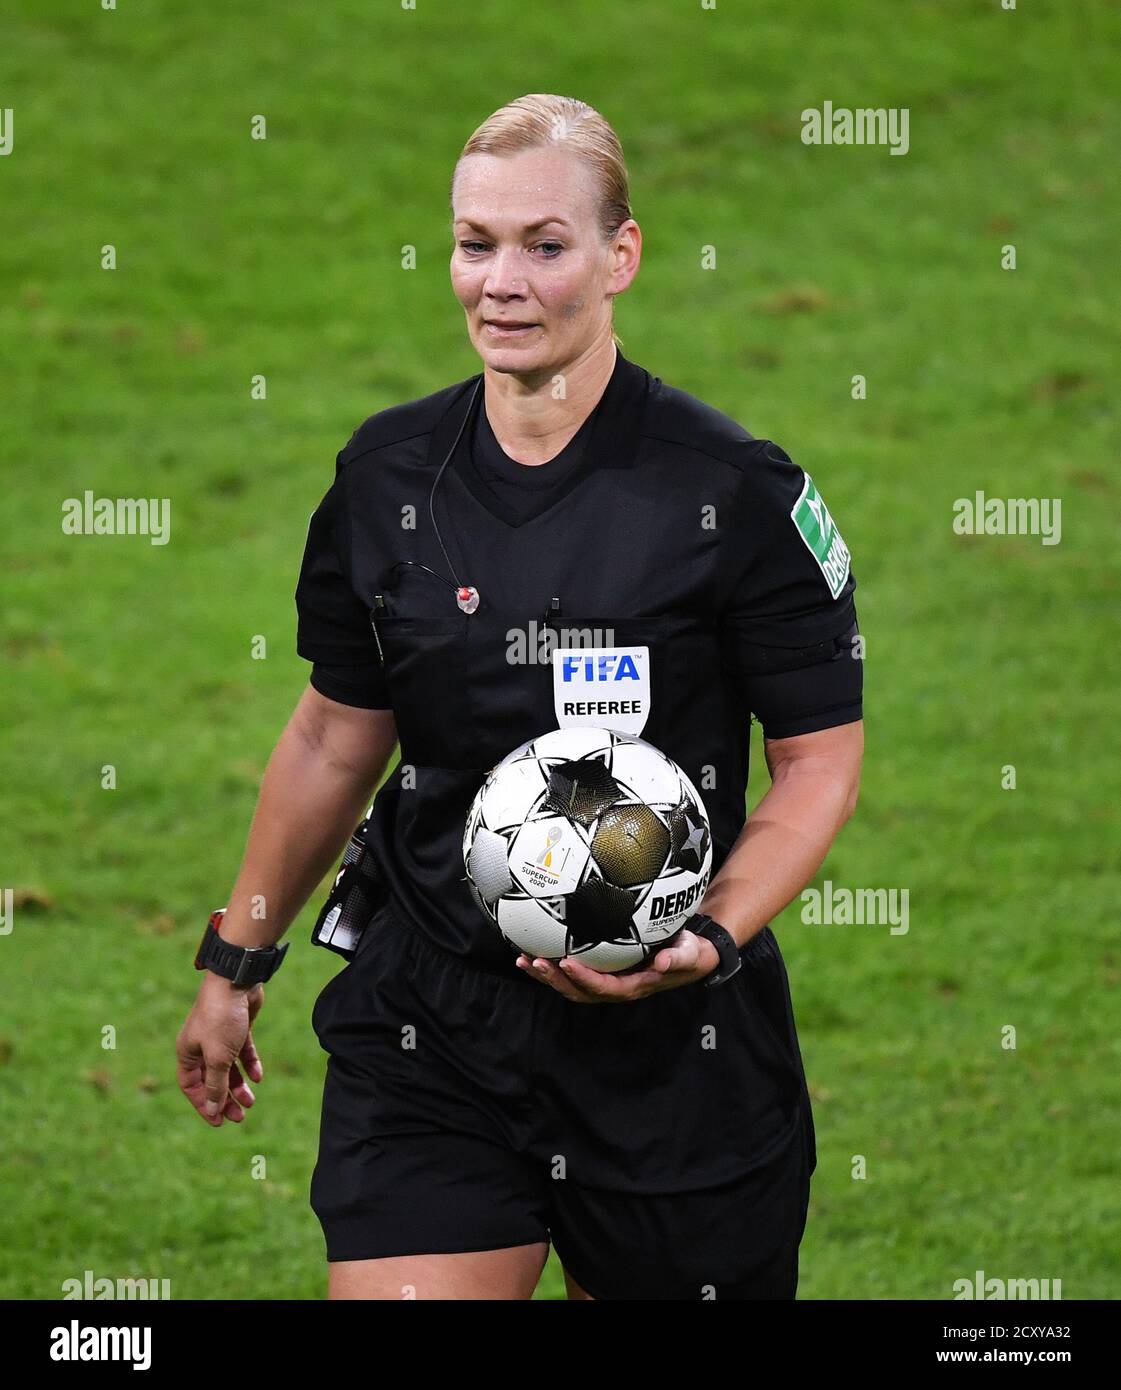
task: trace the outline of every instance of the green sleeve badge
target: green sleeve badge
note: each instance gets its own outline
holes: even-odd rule
[[[850,553],[833,521],[810,476],[805,473],[803,488],[790,514],[800,536],[821,570],[834,600],[840,595],[848,579],[850,567]]]

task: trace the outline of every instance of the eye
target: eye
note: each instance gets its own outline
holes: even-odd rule
[[[547,259],[553,259],[557,257],[564,248],[560,242],[551,241],[547,242],[539,243],[535,249],[542,251],[545,255]]]
[[[478,251],[486,249],[486,242],[463,240],[459,242],[460,248],[469,254],[476,254]]]

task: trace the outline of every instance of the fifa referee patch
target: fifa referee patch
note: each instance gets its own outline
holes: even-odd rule
[[[559,729],[586,726],[611,728],[635,735],[641,735],[652,709],[649,646],[628,647],[558,648],[553,649],[554,704]]]
[[[790,514],[793,521],[806,546],[822,571],[833,598],[838,598],[849,576],[850,553],[811,478],[807,472],[802,490]]]

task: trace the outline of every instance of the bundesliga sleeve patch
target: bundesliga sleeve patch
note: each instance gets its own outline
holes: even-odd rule
[[[821,570],[833,598],[837,600],[845,585],[850,571],[850,553],[810,476],[806,472],[802,490],[790,514],[800,536]]]

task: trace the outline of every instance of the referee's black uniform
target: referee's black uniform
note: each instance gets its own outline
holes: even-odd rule
[[[861,663],[850,650],[856,621],[847,551],[812,482],[781,449],[619,355],[601,402],[558,458],[532,469],[505,457],[488,424],[477,377],[370,417],[338,455],[335,481],[312,517],[297,592],[299,653],[313,663],[312,685],[337,702],[395,710],[401,762],[377,796],[368,836],[386,895],[350,962],[320,993],[312,1022],[329,1059],[312,1199],[332,1260],[508,1247],[550,1238],[571,1275],[595,1298],[793,1298],[815,1150],[812,1118],[784,964],[769,927],[743,948],[745,967],[724,986],[687,985],[624,1004],[578,1004],[522,975],[511,950],[478,911],[464,879],[461,843],[467,810],[487,770],[519,744],[558,725],[551,662],[533,657],[545,625],[591,631],[612,646],[649,648],[650,712],[640,735],[676,760],[701,792],[712,824],[714,876],[744,824],[750,713],[777,739],[861,719]],[[460,581],[480,591],[477,612],[458,608],[440,540]],[[432,500],[438,536],[429,515],[429,489],[458,437]]]

